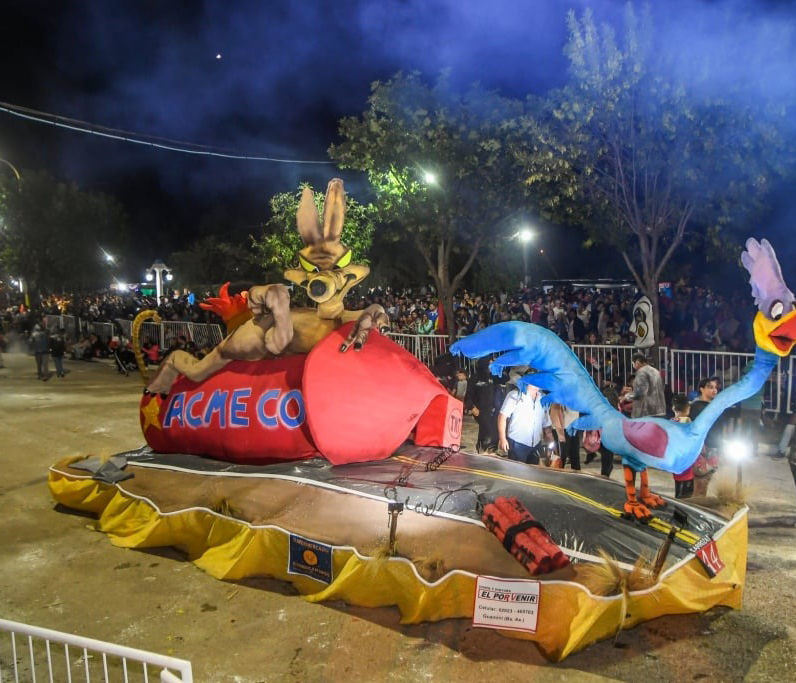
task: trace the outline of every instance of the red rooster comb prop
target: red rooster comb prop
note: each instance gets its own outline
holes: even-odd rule
[[[199,304],[202,309],[210,311],[220,316],[226,325],[228,334],[251,318],[251,313],[249,309],[247,300],[248,292],[244,291],[231,297],[229,296],[228,289],[231,282],[227,282],[219,288],[219,297],[209,297],[206,301]]]

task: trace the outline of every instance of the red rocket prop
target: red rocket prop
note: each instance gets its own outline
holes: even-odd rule
[[[144,395],[141,404],[141,425],[148,444],[157,452],[199,454],[245,464],[298,460],[320,455],[337,464],[383,459],[393,454],[398,446],[411,435],[415,444],[443,448],[460,444],[463,403],[449,395],[432,373],[416,358],[384,335],[372,334],[361,350],[342,353],[338,350],[353,324],[348,324],[329,334],[310,353],[257,361],[234,361],[199,384],[182,377],[175,382],[168,396]]]
[[[553,541],[545,529],[516,498],[497,497],[494,502],[486,505],[482,515],[482,520],[486,526],[503,544],[506,549],[534,576],[542,575],[567,566],[570,559]]]

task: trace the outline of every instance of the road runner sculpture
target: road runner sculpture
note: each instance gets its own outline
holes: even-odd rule
[[[783,279],[781,269],[773,249],[768,241],[749,238],[740,259],[749,273],[753,296],[758,309],[753,325],[756,349],[753,367],[741,380],[720,392],[693,422],[687,424],[651,417],[628,419],[612,407],[569,347],[553,332],[534,324],[510,322],[493,325],[455,343],[450,350],[473,359],[501,353],[491,364],[492,372],[499,375],[505,367],[527,364],[538,371],[520,378],[520,387],[529,384],[550,393],[541,400],[545,403],[559,403],[579,412],[580,416],[573,424],[573,429],[602,430],[602,440],[610,450],[621,456],[624,467],[627,499],[623,506],[627,515],[640,520],[649,520],[652,515],[650,509],[665,505],[665,501],[649,489],[647,466],[675,473],[685,470],[696,460],[710,428],[725,409],[758,392],[781,357],[788,356],[796,344],[796,300]],[[637,494],[635,484],[635,473],[640,472],[640,489]]]

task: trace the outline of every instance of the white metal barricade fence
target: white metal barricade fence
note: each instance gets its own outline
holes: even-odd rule
[[[189,340],[194,341],[199,349],[207,347],[211,348],[217,345],[223,338],[223,333],[220,326],[216,324],[208,324],[188,323],[189,335]]]
[[[140,339],[142,345],[148,342],[152,344],[157,344],[162,348],[163,329],[160,324],[151,322],[145,322],[141,325],[140,332]]]
[[[79,319],[71,315],[56,315],[48,314],[44,316],[44,323],[47,329],[51,334],[63,329],[68,336],[74,337],[79,332]]]
[[[84,327],[83,332],[87,335],[94,334],[105,343],[108,343],[114,335],[114,325],[110,322],[84,322]]]
[[[714,376],[720,377],[723,387],[738,381],[744,367],[755,356],[751,353],[738,353],[718,351],[696,351],[660,347],[658,365],[672,390],[677,393],[686,393],[695,390],[700,378]],[[577,345],[572,346],[573,351],[595,377],[598,371],[602,379],[609,380],[620,379],[624,381],[633,371],[632,356],[637,350],[634,346],[600,345]],[[157,343],[164,350],[181,334],[201,348],[214,347],[224,337],[221,325],[168,321],[161,323],[145,322],[141,329],[141,342]],[[796,391],[794,385],[796,374],[796,355],[786,360],[780,360],[776,371],[771,374],[764,387],[764,405],[767,411],[792,413],[796,408]],[[424,335],[400,333],[390,333],[391,338],[429,367],[433,367],[439,356],[448,351],[449,341],[446,335]],[[68,333],[81,321],[73,316],[46,315],[45,323],[51,332],[63,327]],[[83,323],[86,329],[106,341],[113,335],[113,323]],[[116,320],[126,337],[131,335],[131,321]],[[473,372],[475,362],[463,358],[456,363]]]
[[[173,340],[182,335],[189,341],[194,341],[199,348],[214,347],[223,339],[224,335],[221,325],[176,321],[168,321],[161,323],[145,322],[142,327],[142,342],[147,341],[158,344],[162,348],[167,348]],[[132,320],[117,319],[113,322],[99,322],[83,320],[74,316],[49,314],[44,316],[44,323],[51,334],[63,328],[70,337],[94,334],[107,343],[119,330],[129,340],[132,336]]]
[[[581,362],[591,373],[595,377],[599,374],[600,379],[607,381],[619,379],[624,382],[628,376],[633,373],[632,356],[640,350],[635,347],[627,345],[589,345],[575,344],[570,347]],[[668,365],[668,348],[660,346],[658,367],[666,372]]]
[[[744,368],[754,357],[754,353],[740,353],[717,351],[696,351],[659,347],[658,367],[674,393],[687,393],[696,390],[700,378],[717,376],[724,387],[738,381]],[[590,370],[593,377],[608,380],[618,379],[624,381],[633,373],[632,355],[639,350],[632,346],[602,345],[572,345],[573,351],[586,368]],[[793,413],[796,407],[796,356],[792,356],[787,360],[780,360],[776,371],[771,373],[764,387],[763,400],[766,411]],[[447,336],[392,333],[389,336],[430,368],[439,356],[448,350]],[[463,363],[470,373],[473,369],[473,363],[460,358],[456,364]]]
[[[117,318],[114,322],[120,327],[121,331],[125,338],[131,339],[132,335],[132,320]]]
[[[695,390],[700,379],[710,377],[718,377],[723,388],[738,381],[747,365],[754,357],[754,353],[743,353],[712,351],[697,351],[673,349],[671,352],[670,371],[667,377],[673,392],[686,393]],[[789,398],[783,397],[783,367],[793,362],[791,357],[790,363],[778,362],[776,370],[771,373],[764,386],[763,395],[764,407],[767,411],[778,412],[784,407],[791,413]]]
[[[89,682],[93,679],[106,681],[115,680],[149,682],[150,667],[158,669],[161,683],[193,683],[192,664],[185,660],[106,642],[6,620],[0,618],[0,634],[8,635],[0,640],[0,683],[26,681],[36,682],[40,674],[43,681],[72,683],[73,679]]]

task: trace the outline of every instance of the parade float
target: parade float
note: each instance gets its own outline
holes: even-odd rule
[[[221,580],[266,576],[290,582],[309,601],[341,600],[357,606],[397,606],[404,624],[455,618],[535,642],[546,657],[557,661],[595,641],[661,615],[704,611],[716,605],[740,608],[746,568],[747,522],[745,506],[728,516],[650,492],[645,467],[676,471],[696,458],[721,405],[760,388],[777,357],[789,353],[796,338],[793,305],[770,245],[749,240],[744,257],[760,312],[754,324],[758,346],[754,372],[717,396],[717,409],[687,426],[649,418],[629,420],[610,408],[569,348],[544,329],[524,323],[498,324],[459,342],[452,350],[470,357],[495,356],[492,370],[523,364],[538,370],[522,379],[548,392],[545,401],[557,401],[580,412],[578,428],[600,429],[604,443],[622,457],[627,473],[624,485],[600,477],[525,464],[459,450],[463,408],[412,355],[386,336],[387,319],[380,307],[348,312],[341,305],[346,291],[367,274],[339,241],[344,199],[341,180],[330,182],[322,223],[308,194],[301,203],[297,221],[305,246],[286,278],[304,288],[318,308],[293,310],[280,287],[252,288],[247,295],[223,296],[208,304],[225,313],[231,332],[208,361],[179,356],[165,360],[141,399],[140,419],[147,446],[103,460],[81,457],[64,460],[50,467],[50,489],[59,504],[96,514],[98,527],[116,545],[129,548],[175,546],[199,567]],[[633,484],[637,472],[642,478],[638,495]]]

